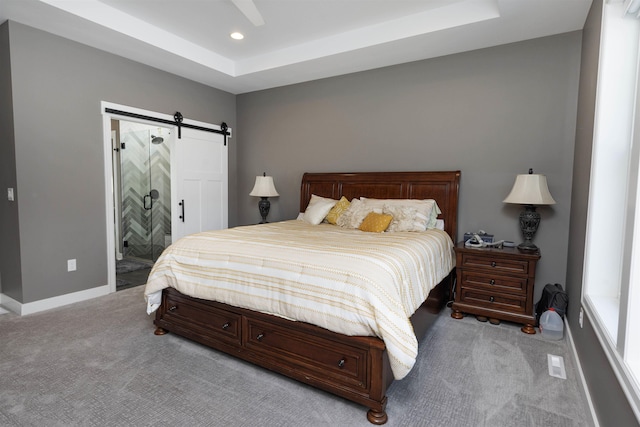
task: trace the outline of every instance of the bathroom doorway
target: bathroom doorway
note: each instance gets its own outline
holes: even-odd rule
[[[223,229],[228,226],[228,144],[232,131],[226,124],[216,125],[184,118],[178,111],[172,116],[148,110],[101,101],[103,121],[106,221],[106,239],[108,263],[107,280],[111,292],[147,282],[145,277],[136,279],[136,284],[121,282],[124,269],[145,267],[141,273],[147,273],[166,247],[186,235],[207,230]],[[128,182],[149,183],[139,187]],[[129,174],[141,177],[129,181]],[[139,151],[139,155],[134,157],[133,151]]]
[[[111,124],[113,151],[113,169],[116,257],[116,291],[146,283],[151,267],[171,241],[171,129],[148,124],[112,119]]]

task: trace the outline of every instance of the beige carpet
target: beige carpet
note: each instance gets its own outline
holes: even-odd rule
[[[141,286],[92,300],[38,314],[22,317],[11,314],[0,315],[0,426],[141,426],[164,425],[198,426],[368,426],[365,408],[232,358],[171,334],[159,337],[153,334],[152,318],[146,315]],[[429,332],[421,347],[418,363],[408,377],[392,385],[388,393],[388,426],[592,426],[589,414],[566,343],[545,341],[540,335],[530,336],[521,333],[518,326],[510,324],[495,326],[468,318],[458,321],[451,319],[447,308]],[[568,380],[550,377],[547,372],[547,353],[564,356]]]

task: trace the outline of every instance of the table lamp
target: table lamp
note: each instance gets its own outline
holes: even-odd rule
[[[532,239],[538,228],[540,221],[540,215],[536,210],[536,205],[550,205],[556,203],[549,191],[547,183],[546,176],[538,174],[533,174],[533,170],[529,168],[529,173],[517,175],[515,182],[511,191],[507,197],[503,200],[504,203],[519,204],[524,205],[525,210],[521,212],[519,218],[520,224],[525,241],[518,246],[518,249],[525,252],[533,252],[538,251],[538,247],[532,243]]]
[[[273,178],[272,176],[266,176],[266,173],[263,173],[263,176],[256,176],[255,184],[253,189],[250,194],[250,196],[262,197],[258,204],[259,209],[262,219],[261,224],[267,223],[266,218],[270,209],[270,202],[267,197],[275,197],[279,196],[274,185]]]

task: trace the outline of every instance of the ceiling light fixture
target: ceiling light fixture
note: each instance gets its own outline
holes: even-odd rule
[[[234,32],[230,34],[230,36],[231,38],[237,40],[241,40],[245,37],[244,36],[242,33],[238,32]]]

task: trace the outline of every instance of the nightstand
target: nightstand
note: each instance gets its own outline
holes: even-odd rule
[[[541,256],[539,252],[522,252],[515,248],[465,248],[463,241],[455,246],[456,258],[456,277],[455,296],[451,316],[456,319],[461,319],[464,313],[475,314],[480,321],[488,320],[492,323],[498,323],[502,320],[523,324],[522,332],[535,335],[535,315],[533,305],[536,265]]]

